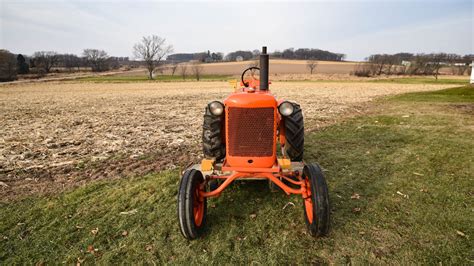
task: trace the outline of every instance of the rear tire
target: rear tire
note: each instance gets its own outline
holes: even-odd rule
[[[199,191],[201,191],[200,187],[204,180],[202,173],[194,169],[192,169],[185,172],[180,182],[178,194],[178,218],[181,232],[185,238],[192,240],[197,238],[202,235],[203,229],[206,223],[207,207],[207,199],[199,197]]]
[[[222,160],[225,156],[225,144],[223,131],[224,115],[216,116],[211,113],[208,106],[207,106],[205,110],[203,126],[202,142],[204,155],[208,158],[214,158],[218,161]]]
[[[285,147],[285,151],[289,158],[293,161],[302,161],[304,152],[304,123],[302,110],[299,104],[293,103],[292,102],[294,109],[293,113],[289,116],[283,118],[284,123],[285,127],[285,136],[286,140]]]
[[[318,164],[309,164],[304,166],[303,175],[303,179],[309,187],[311,195],[307,198],[303,200],[303,202],[305,221],[310,235],[317,237],[324,236],[328,234],[330,226],[330,207],[328,189],[322,170]]]

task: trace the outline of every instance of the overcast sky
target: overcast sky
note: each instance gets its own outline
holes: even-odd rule
[[[373,53],[420,52],[449,52],[461,54],[473,53],[474,0],[462,1],[453,0],[439,1],[348,1],[264,2],[167,2],[145,1],[38,1],[0,0],[0,48],[29,55],[38,50],[51,50],[59,52],[80,54],[85,47],[102,49],[115,56],[132,56],[132,47],[142,36],[154,34],[166,38],[174,47],[174,52],[197,52],[206,51],[227,53],[236,50],[253,50],[265,45],[272,51],[291,47],[298,48],[317,48],[347,54],[348,60],[361,60]]]

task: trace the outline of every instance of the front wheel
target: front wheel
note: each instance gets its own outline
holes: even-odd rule
[[[303,201],[305,220],[308,230],[312,236],[318,237],[328,235],[330,224],[330,207],[328,189],[322,170],[318,164],[309,164],[304,166],[303,175],[303,179],[308,192]]]
[[[202,233],[206,222],[207,208],[207,202],[206,198],[199,195],[199,191],[204,190],[203,184],[204,180],[202,173],[194,168],[185,172],[180,182],[178,194],[178,218],[181,231],[184,237],[190,240],[198,238]]]

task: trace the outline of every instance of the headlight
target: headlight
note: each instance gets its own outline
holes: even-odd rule
[[[220,116],[223,112],[224,110],[224,106],[221,102],[215,101],[212,102],[208,104],[211,113],[216,116]]]
[[[278,108],[279,111],[282,116],[289,116],[293,113],[294,109],[293,104],[289,102],[285,101],[280,104]]]

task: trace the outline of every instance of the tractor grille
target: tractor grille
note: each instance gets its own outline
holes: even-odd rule
[[[273,152],[274,128],[274,108],[247,108],[229,107],[227,117],[228,143],[228,151],[230,156],[242,156],[265,157],[272,156]]]

